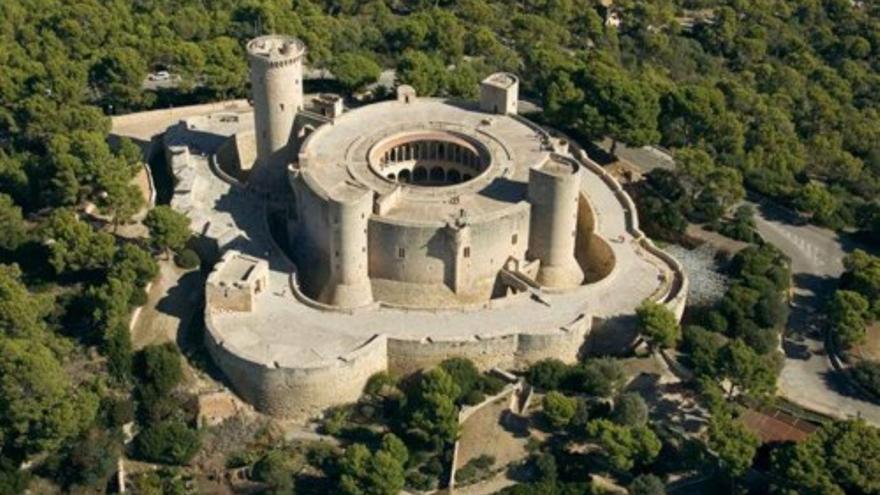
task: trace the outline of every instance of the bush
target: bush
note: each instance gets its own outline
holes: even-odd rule
[[[613,397],[623,385],[625,380],[625,373],[620,363],[612,358],[600,358],[590,360],[571,374],[569,380],[571,388],[601,397]]]
[[[495,460],[494,456],[484,455],[479,456],[479,457],[472,459],[457,471],[455,477],[457,482],[464,484],[474,482],[486,474],[489,469],[495,464]]]
[[[666,495],[666,490],[663,481],[657,476],[650,474],[645,474],[635,478],[629,486],[628,489],[630,495]]]
[[[544,416],[553,427],[557,429],[563,428],[568,425],[577,411],[577,401],[562,394],[556,391],[551,391],[544,396],[542,404]]]
[[[92,487],[96,487],[105,485],[109,477],[116,469],[116,462],[122,450],[122,442],[117,430],[111,431],[98,427],[91,429],[66,449],[63,457],[62,466],[58,474],[66,483]]]
[[[437,483],[436,477],[429,476],[419,471],[411,471],[406,476],[406,485],[418,491],[429,491],[435,488]]]
[[[506,384],[506,382],[500,378],[490,375],[484,375],[482,382],[481,388],[483,392],[487,395],[494,395],[500,393]]]
[[[615,423],[626,426],[641,426],[646,424],[648,419],[648,408],[644,399],[637,393],[625,393],[618,397],[615,403],[612,415],[612,419]]]
[[[637,310],[638,327],[639,332],[653,345],[662,348],[667,348],[674,347],[680,338],[681,334],[681,330],[675,314],[662,304],[648,300],[644,300]]]
[[[199,266],[201,262],[200,258],[196,252],[190,248],[186,248],[175,254],[174,261],[177,266],[184,269],[193,269]]]
[[[273,494],[284,494],[291,493],[293,488],[293,471],[290,456],[286,453],[280,450],[270,450],[253,465],[252,474],[253,479],[266,483],[269,487],[268,493]]]
[[[159,422],[146,428],[135,439],[134,443],[136,452],[139,457],[148,461],[169,464],[184,464],[190,461],[197,452],[200,446],[200,433],[182,421],[173,419]]]
[[[557,359],[549,358],[537,362],[530,366],[526,375],[528,382],[535,387],[546,390],[553,390],[558,389],[569,372],[569,366]]]
[[[455,474],[456,482],[460,484],[468,484],[474,481],[478,474],[476,467],[469,463],[457,470]]]
[[[880,362],[874,361],[867,361],[863,360],[858,362],[853,368],[852,372],[855,379],[866,389],[880,398]]]
[[[347,424],[350,416],[350,412],[348,408],[342,407],[339,407],[328,410],[326,413],[320,427],[322,433],[333,436],[336,436],[340,434]]]
[[[383,394],[385,390],[392,388],[396,388],[397,384],[396,380],[388,372],[379,372],[370,376],[365,386],[364,391],[366,395],[378,396]]]
[[[461,403],[465,405],[475,405],[481,403],[485,399],[485,395],[482,391],[478,390],[469,390],[461,399]]]
[[[132,401],[127,398],[118,397],[111,397],[107,396],[102,400],[101,409],[103,416],[105,425],[109,428],[118,428],[134,420],[134,407]]]
[[[171,343],[157,345],[151,345],[144,348],[139,355],[137,374],[141,381],[138,387],[139,396],[143,404],[149,409],[151,403],[167,397],[183,378],[183,371],[181,363],[181,357],[175,344]]]
[[[484,454],[476,458],[471,461],[477,469],[489,469],[495,464],[496,460],[494,456]]]
[[[453,380],[460,389],[460,393],[456,401],[459,404],[473,405],[482,402],[486,395],[493,395],[501,391],[505,385],[504,381],[497,377],[480,373],[472,361],[465,358],[450,358],[442,362],[440,366]]]
[[[133,308],[139,307],[145,305],[148,301],[148,295],[146,291],[142,288],[134,287],[131,292],[131,295],[129,299],[129,306]]]

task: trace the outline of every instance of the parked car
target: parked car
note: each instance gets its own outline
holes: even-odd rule
[[[171,76],[169,72],[162,70],[164,71],[159,71],[148,75],[148,79],[152,81],[165,81],[170,80]]]

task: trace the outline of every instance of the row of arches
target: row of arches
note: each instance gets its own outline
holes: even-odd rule
[[[477,152],[459,144],[451,142],[427,140],[423,141],[413,141],[395,146],[385,151],[380,160],[382,166],[391,166],[400,162],[413,161],[440,161],[453,163],[477,170],[481,170],[483,166],[482,160]]]
[[[469,173],[463,173],[456,168],[452,167],[445,168],[440,166],[436,166],[429,168],[422,166],[417,166],[412,169],[403,169],[398,172],[391,172],[386,175],[387,179],[400,183],[426,185],[453,185],[468,181],[472,179],[473,175]]]

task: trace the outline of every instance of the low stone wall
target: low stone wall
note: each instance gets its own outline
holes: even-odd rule
[[[388,338],[388,371],[397,374],[406,374],[434,366],[451,357],[464,357],[470,359],[480,370],[488,370],[493,368],[514,369],[522,369],[539,360],[553,357],[569,363],[577,362],[579,355],[579,351],[590,330],[592,318],[582,315],[569,324],[549,332],[524,332],[493,336],[475,336],[468,338],[438,338],[429,336],[419,340],[411,340],[396,338]]]
[[[582,164],[595,173],[613,190],[615,195],[623,206],[626,215],[627,229],[644,249],[667,264],[673,274],[673,280],[668,281],[668,285],[661,292],[656,295],[655,299],[665,305],[681,320],[685,308],[688,284],[687,277],[681,265],[677,260],[661,249],[657,248],[651,240],[646,237],[639,227],[637,211],[632,198],[623,189],[619,182],[600,166],[591,160],[583,150],[575,145],[572,145],[572,151],[574,155]]]
[[[376,373],[387,369],[386,337],[378,335],[352,353],[313,367],[293,368],[279,366],[275,363],[257,363],[230,352],[215,338],[211,310],[206,308],[205,317],[206,328],[205,344],[214,362],[221,368],[237,394],[263,413],[284,418],[303,420],[320,415],[323,410],[329,407],[354,402],[358,400],[369,377]]]
[[[388,370],[395,374],[407,374],[437,365],[444,360],[453,357],[464,357],[472,360],[476,366],[482,370],[487,370],[494,367],[507,368],[513,367],[518,346],[518,334],[513,334],[484,338],[434,339],[427,337],[421,340],[409,340],[394,338],[388,338]]]
[[[485,399],[480,403],[473,406],[468,406],[464,407],[459,411],[458,418],[458,422],[459,426],[463,425],[466,420],[485,407],[505,398],[512,398],[517,392],[521,390],[522,383],[508,384],[501,392]],[[460,440],[456,440],[453,446],[451,464],[449,472],[448,485],[448,492],[453,494],[455,486],[455,479],[459,455]]]

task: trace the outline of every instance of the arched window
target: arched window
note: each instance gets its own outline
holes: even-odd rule
[[[430,176],[432,182],[443,182],[445,178],[445,170],[441,167],[435,167],[431,169]]]
[[[413,181],[417,183],[421,182],[425,182],[428,178],[428,172],[426,168],[419,166],[414,169],[413,174]]]
[[[411,180],[411,174],[409,170],[401,170],[398,175],[399,179],[398,178],[399,182],[404,183],[409,183]]]
[[[448,171],[447,176],[447,182],[451,183],[452,184],[457,184],[461,182],[461,175],[459,171],[454,169],[452,169]]]

